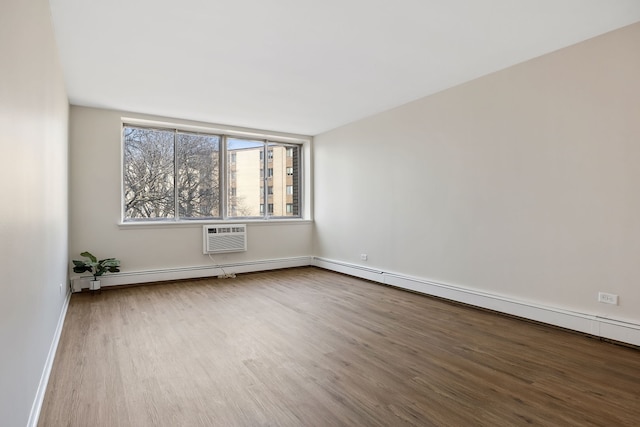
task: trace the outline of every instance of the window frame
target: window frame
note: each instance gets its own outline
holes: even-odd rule
[[[193,125],[134,118],[128,118],[122,117],[120,125],[121,143],[121,151],[120,216],[119,225],[123,226],[150,225],[178,225],[208,223],[242,222],[276,222],[291,221],[295,222],[311,220],[311,213],[309,207],[310,194],[309,179],[310,151],[311,137],[302,135],[274,133],[265,133],[259,130],[212,125],[208,126]],[[125,148],[124,129],[128,126],[153,129],[162,131],[183,132],[220,136],[219,160],[220,217],[196,218],[188,218],[177,216],[170,218],[126,218],[125,206],[124,154]],[[227,156],[227,138],[247,139],[264,142],[263,159],[267,164],[270,144],[297,147],[299,151],[298,173],[299,199],[299,214],[295,216],[272,216],[266,208],[257,216],[246,217],[230,216],[227,202],[229,187],[227,182],[227,172],[230,160]]]

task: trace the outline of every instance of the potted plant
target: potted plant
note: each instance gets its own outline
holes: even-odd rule
[[[93,291],[100,290],[101,287],[99,277],[108,272],[119,272],[120,261],[114,258],[109,258],[98,260],[94,255],[87,251],[80,253],[80,255],[86,259],[82,260],[73,260],[74,265],[73,270],[76,273],[90,272],[93,276],[93,280],[90,281],[90,290]]]

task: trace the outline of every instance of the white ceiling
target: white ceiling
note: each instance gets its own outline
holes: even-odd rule
[[[314,135],[333,128],[632,23],[640,21],[640,0],[231,0],[50,0],[53,21],[71,104],[108,108],[216,123],[303,134]]]

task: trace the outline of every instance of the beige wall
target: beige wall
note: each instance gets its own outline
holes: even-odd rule
[[[172,226],[160,225],[148,227],[144,226],[119,226],[121,211],[121,121],[123,116],[181,124],[207,126],[205,124],[99,109],[73,106],[71,110],[70,129],[71,158],[70,171],[71,184],[70,211],[70,251],[73,257],[86,249],[101,257],[114,256],[122,260],[122,272],[142,272],[151,270],[210,266],[215,265],[208,256],[202,254],[202,224]],[[311,255],[312,239],[312,224],[308,222],[282,224],[265,222],[248,224],[248,251],[214,256],[218,264],[307,256]]]
[[[314,139],[315,219],[315,255],[546,305],[640,323],[640,123],[640,24],[636,24],[320,135]],[[599,304],[596,300],[598,290],[619,294],[620,306]],[[369,254],[369,261],[359,261],[361,252]]]
[[[549,305],[640,323],[640,265],[637,260],[640,247],[640,167],[640,82],[640,24],[636,24],[316,137],[315,157],[316,211],[315,248],[311,249],[312,224],[250,224],[249,252],[216,257],[221,263],[316,255],[360,264],[359,253],[370,255],[366,265]],[[28,421],[64,301],[69,257],[86,249],[123,259],[123,272],[211,265],[208,257],[201,255],[201,227],[120,227],[120,112],[76,107],[71,110],[71,165],[67,164],[68,105],[50,21],[49,2],[8,0],[0,5],[0,53],[3,62],[0,95],[2,204],[0,208],[1,254],[4,279],[0,286],[0,425],[24,426]],[[598,290],[620,294],[620,306],[604,306],[594,301]],[[68,169],[72,177],[69,211],[67,205]],[[72,224],[68,243],[68,217]]]
[[[2,63],[0,85],[0,146],[0,177],[2,200],[0,204],[0,264],[3,270],[0,285],[0,425],[8,427],[27,425],[65,300],[68,280],[67,220],[67,163],[68,144],[67,139],[68,103],[50,21],[49,3],[45,0],[7,0],[0,3],[0,56]]]

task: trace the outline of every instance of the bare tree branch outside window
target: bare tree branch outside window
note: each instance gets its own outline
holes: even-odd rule
[[[135,219],[173,218],[175,214],[174,169],[174,133],[170,131],[125,127],[124,132],[124,200],[125,217]]]
[[[176,148],[177,152],[177,181],[179,208],[179,215],[183,218],[199,218],[218,217],[220,201],[219,176],[219,156],[220,136],[194,134],[178,132]]]

